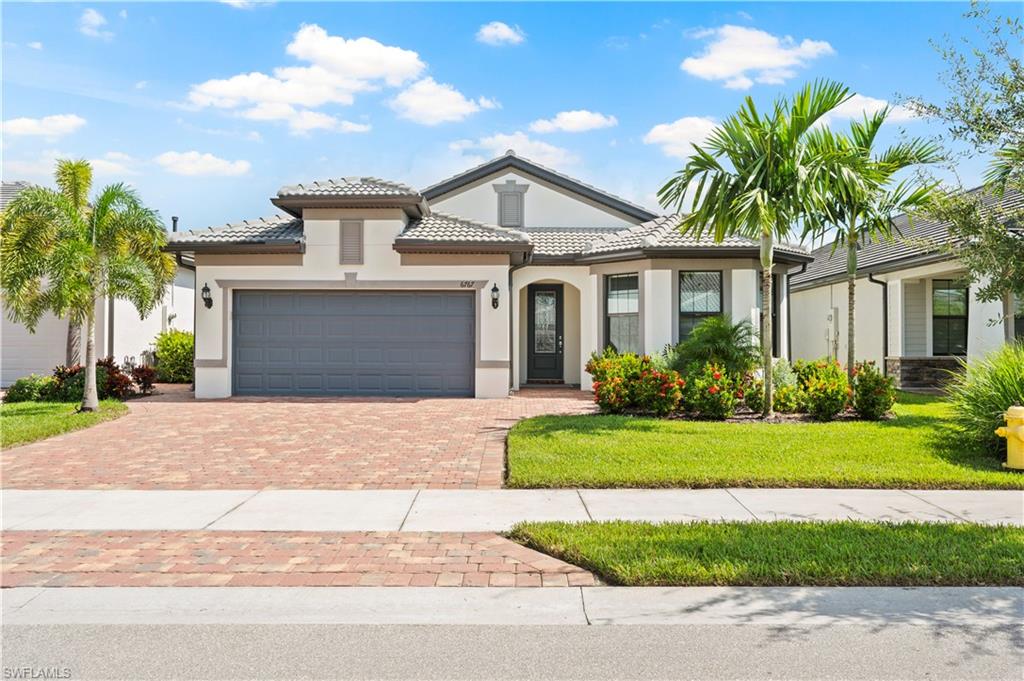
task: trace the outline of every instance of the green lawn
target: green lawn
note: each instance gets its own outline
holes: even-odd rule
[[[916,523],[893,524],[846,521],[822,523],[771,522],[757,523],[689,523],[656,524],[618,521],[603,523],[526,523],[516,526],[509,536],[528,546],[590,570],[608,583],[632,586],[719,586],[885,586],[978,586],[985,585],[1024,586],[1024,528],[970,524]]]
[[[100,404],[100,411],[90,413],[76,413],[78,403],[23,402],[0,405],[0,447],[5,448],[38,440],[71,431],[88,427],[98,423],[120,417],[127,412],[127,405],[115,400],[103,400]]]
[[[1024,489],[1024,474],[1006,471],[995,456],[958,447],[948,424],[949,404],[938,398],[901,393],[895,419],[880,422],[784,423],[736,423],[671,420],[605,415],[545,416],[524,420],[513,427],[508,440],[508,486],[518,488],[543,487],[810,487]]]

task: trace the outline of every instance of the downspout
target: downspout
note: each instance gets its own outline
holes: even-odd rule
[[[508,289],[509,307],[508,311],[509,321],[509,355],[510,357],[508,382],[510,393],[514,384],[514,372],[516,369],[517,358],[513,357],[514,339],[515,330],[513,327],[513,305],[518,304],[518,297],[514,300],[512,299],[513,279],[513,273],[516,271],[532,264],[533,252],[531,251],[524,256],[523,263],[511,266],[508,275]]]
[[[883,347],[882,358],[882,369],[883,375],[888,376],[886,356],[888,355],[888,325],[887,282],[875,279],[873,273],[869,273],[867,278],[869,282],[882,286],[882,343]]]
[[[787,341],[787,359],[791,365],[793,361],[792,348],[792,327],[791,294],[791,280],[793,276],[802,274],[806,271],[807,263],[802,263],[799,271],[795,273],[787,272],[786,283]]]
[[[177,266],[183,268],[195,271],[195,266],[186,264],[183,260],[183,257],[180,252],[176,252],[175,257]],[[175,233],[178,231],[178,216],[172,216],[172,232]]]

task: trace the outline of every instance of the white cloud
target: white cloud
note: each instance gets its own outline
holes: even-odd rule
[[[175,174],[189,176],[234,176],[246,174],[251,169],[251,164],[245,160],[232,161],[220,158],[209,153],[201,153],[195,150],[186,152],[167,151],[153,159],[167,171]]]
[[[148,81],[144,80],[140,80],[142,81],[139,81],[134,84],[134,88],[139,90],[144,89],[148,86]]]
[[[614,116],[583,110],[573,110],[560,112],[550,119],[539,119],[530,124],[530,130],[537,133],[564,132],[581,132],[617,126],[618,121]]]
[[[811,61],[819,57],[834,54],[835,50],[828,42],[806,39],[798,43],[790,36],[779,37],[758,29],[731,25],[725,25],[718,28],[700,31],[692,35],[697,38],[711,38],[702,55],[687,58],[682,62],[680,68],[690,74],[706,80],[722,81],[727,89],[749,89],[754,83],[769,84],[780,84],[796,75],[796,69],[805,66]]]
[[[474,140],[459,140],[451,143],[448,148],[465,156],[470,155],[466,160],[479,162],[502,155],[510,149],[518,154],[538,163],[557,168],[575,164],[579,160],[568,150],[543,141],[532,139],[525,132],[518,131],[511,134],[500,133]],[[485,157],[473,156],[473,152],[482,153]]]
[[[106,18],[101,13],[96,10],[91,8],[86,8],[83,12],[79,19],[78,28],[79,32],[89,37],[105,40],[109,40],[113,38],[113,32],[102,29],[108,23]]]
[[[330,115],[320,112],[306,110],[298,112],[289,119],[290,130],[296,134],[304,134],[314,130],[323,130],[347,133],[363,133],[371,131],[371,126],[367,124],[362,124],[340,119]]]
[[[261,72],[242,73],[225,79],[212,79],[192,86],[188,98],[190,105],[200,108],[210,107],[233,110],[243,117],[255,120],[287,120],[293,132],[301,132],[313,129],[334,129],[351,132],[364,131],[364,125],[339,121],[327,126],[325,115],[311,116],[310,110],[330,104],[345,106],[352,104],[356,93],[375,90],[383,86],[398,87],[419,75],[426,67],[416,52],[386,45],[369,38],[348,39],[329,35],[318,25],[303,25],[295,34],[286,49],[289,54],[310,65],[275,68],[272,76]]]
[[[139,161],[131,156],[122,152],[111,151],[106,153],[101,158],[89,159],[90,164],[97,175],[103,175],[120,176],[137,174],[136,166]]]
[[[22,118],[10,119],[3,122],[2,130],[5,135],[20,136],[38,136],[50,138],[57,138],[74,132],[86,124],[86,119],[73,114],[59,114],[36,119],[32,118]]]
[[[476,35],[476,41],[493,46],[514,45],[520,44],[525,40],[526,36],[525,32],[518,26],[511,26],[499,21],[493,21],[481,26]]]
[[[26,43],[28,47],[35,50],[43,50],[44,46],[42,42],[37,41],[32,42]]]
[[[676,158],[685,159],[693,154],[692,144],[701,144],[714,129],[716,125],[715,119],[711,117],[683,117],[673,122],[655,125],[643,138],[644,144],[654,144],[659,146],[665,155]]]
[[[479,110],[495,108],[497,104],[494,100],[482,97],[476,100],[469,99],[451,85],[444,83],[438,83],[430,76],[414,83],[394,97],[390,104],[400,117],[425,125],[431,126],[446,122],[460,121]]]
[[[126,20],[128,18],[128,14],[127,10],[123,9],[121,10],[120,10],[118,15],[122,20]]]
[[[890,104],[885,100],[859,94],[855,94],[846,101],[831,111],[825,118],[826,123],[833,119],[860,119],[867,115],[872,115]],[[906,122],[919,119],[918,115],[910,108],[900,105],[890,106],[890,110],[886,119],[887,122]]]

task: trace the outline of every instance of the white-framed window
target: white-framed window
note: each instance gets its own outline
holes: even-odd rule
[[[606,344],[611,346],[621,353],[633,352],[638,354],[643,350],[640,346],[639,297],[639,275],[635,273],[610,275],[606,276],[606,297],[605,318]]]
[[[685,340],[696,326],[706,318],[723,314],[723,276],[721,271],[679,271],[679,341]]]

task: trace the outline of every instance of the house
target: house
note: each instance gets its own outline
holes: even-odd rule
[[[271,200],[281,215],[173,235],[168,249],[194,260],[201,300],[196,309],[196,397],[222,398],[234,395],[449,395],[497,398],[528,383],[575,385],[591,389],[585,366],[590,353],[611,344],[624,351],[655,352],[685,336],[704,317],[722,313],[759,323],[759,247],[744,238],[717,243],[680,236],[676,218],[657,216],[646,209],[511,152],[420,191],[400,183],[365,177],[348,177],[284,187]],[[776,294],[771,307],[782,355],[788,343],[787,270],[812,258],[800,247],[782,246],[777,251]]]
[[[129,361],[142,363],[146,353],[153,350],[153,341],[157,334],[170,328],[192,331],[194,299],[194,272],[188,264],[183,262],[166,294],[163,302],[151,313],[142,319],[129,301],[105,299],[98,302],[96,308],[95,339],[98,357],[113,356],[120,364]],[[68,321],[47,313],[41,319],[34,333],[30,333],[24,325],[11,321],[5,314],[0,329],[0,386],[6,387],[16,380],[29,374],[48,374],[55,366],[67,363]],[[3,181],[0,196],[0,212],[19,192],[32,185],[23,181],[11,182]],[[80,344],[79,360],[84,358],[84,339]]]
[[[924,219],[909,220],[905,214],[894,219],[895,239],[868,241],[859,252],[856,285],[856,352],[859,360],[870,360],[883,367],[903,387],[933,387],[959,365],[959,358],[978,358],[1012,339],[1024,337],[1024,305],[1019,301],[980,302],[976,296],[976,289],[963,283],[964,268],[949,248],[951,240],[947,224]],[[837,357],[845,362],[847,351],[847,289],[845,252],[827,245],[813,251],[814,261],[791,272],[793,356],[797,358]],[[982,195],[986,206],[1004,211],[1024,209],[1024,194],[1008,188],[1002,196]]]

